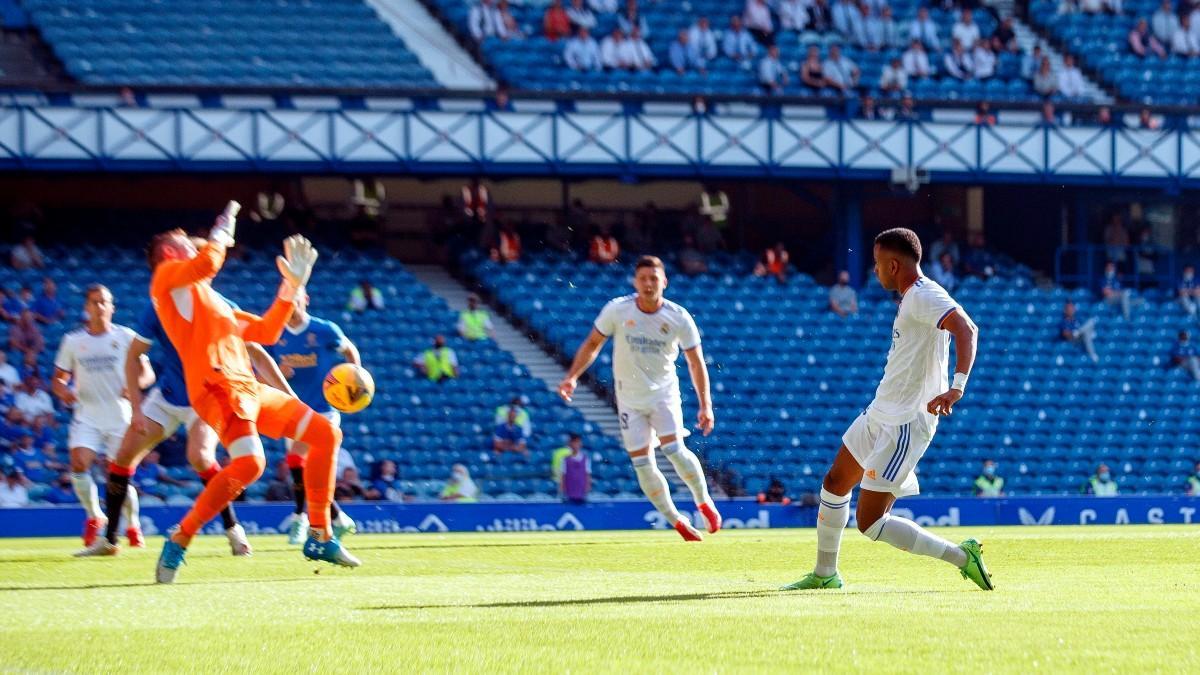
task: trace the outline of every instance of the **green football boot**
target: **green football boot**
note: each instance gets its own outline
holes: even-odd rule
[[[961,543],[960,548],[967,554],[967,563],[960,571],[963,578],[969,579],[984,590],[994,590],[994,586],[990,575],[982,559],[982,544],[974,539],[968,539]]]
[[[798,590],[839,589],[843,587],[844,583],[839,573],[825,577],[819,576],[814,573],[810,573],[802,579],[789,585],[781,587],[779,590],[783,590],[787,591]]]

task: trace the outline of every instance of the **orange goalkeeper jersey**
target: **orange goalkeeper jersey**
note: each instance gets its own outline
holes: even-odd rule
[[[191,260],[170,260],[160,263],[152,276],[150,294],[156,312],[168,337],[180,356],[190,401],[195,403],[215,385],[226,390],[230,384],[239,389],[257,386],[245,345],[246,341],[269,345],[278,341],[293,310],[292,302],[277,299],[263,316],[234,309],[214,291],[209,283],[220,269],[225,259],[225,246],[209,241]]]

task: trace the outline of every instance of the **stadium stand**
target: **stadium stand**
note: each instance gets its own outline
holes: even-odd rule
[[[34,24],[73,77],[82,83],[104,85],[275,86],[302,87],[439,87],[430,73],[362,0],[343,0],[258,2],[254,0],[173,0],[169,2],[147,2],[143,0],[20,0]]]
[[[669,46],[679,30],[689,28],[699,16],[708,17],[718,34],[727,26],[730,15],[741,14],[743,3],[737,0],[695,0],[678,7],[645,2],[640,9],[651,31],[646,38],[660,64],[657,70],[638,72],[617,71],[584,73],[570,71],[562,61],[564,41],[552,41],[542,36],[542,6],[533,4],[509,7],[527,38],[519,40],[484,39],[479,48],[483,59],[509,86],[530,91],[696,95],[756,95],[762,92],[757,82],[757,58],[743,65],[721,55],[709,61],[707,76],[693,71],[678,74],[667,66]],[[849,40],[832,30],[826,33],[777,30],[776,43],[780,48],[780,61],[793,75],[782,93],[837,98],[837,91],[828,87],[815,92],[801,83],[797,71],[810,44],[820,47],[824,59],[830,45],[840,44],[845,55],[863,69],[859,87],[877,97],[888,98],[877,89],[883,67],[894,58],[900,58],[907,44],[872,52],[852,45]],[[961,81],[945,76],[911,81],[912,94],[920,99],[969,100],[984,98],[995,101],[1020,102],[1038,100],[1028,81],[1020,78],[1020,54],[1004,53],[998,55],[996,75],[990,79]],[[457,0],[431,0],[464,42],[472,42],[468,26],[470,6]],[[902,35],[921,4],[915,0],[899,0],[890,4]],[[950,46],[954,12],[935,8],[931,13],[943,45]],[[598,41],[617,27],[617,16],[600,14],[593,35]],[[991,15],[981,10],[974,15],[983,37],[989,36],[997,23]],[[930,64],[935,73],[943,70],[940,54],[930,54]]]
[[[615,440],[607,438],[513,360],[512,356],[487,341],[469,342],[458,337],[454,329],[457,315],[397,263],[378,255],[325,250],[318,268],[325,281],[311,284],[312,313],[338,322],[360,349],[378,384],[376,399],[366,411],[345,419],[346,442],[365,481],[373,477],[374,464],[387,458],[396,461],[406,497],[436,498],[454,461],[466,464],[487,498],[550,500],[557,491],[550,477],[551,450],[563,445],[567,433],[580,432],[592,457],[596,491],[611,494],[637,492],[636,482]],[[137,248],[85,247],[47,249],[48,269],[18,272],[6,266],[0,269],[0,288],[30,285],[37,289],[44,272],[59,281],[61,301],[68,307],[68,319],[46,330],[46,348],[38,365],[45,378],[52,372],[54,353],[63,333],[76,327],[82,289],[95,281],[112,288],[118,308],[115,322],[131,326],[147,301],[148,270]],[[273,253],[262,252],[229,261],[216,282],[219,289],[246,308],[262,308],[277,286]],[[527,397],[534,429],[529,459],[507,454],[501,461],[490,456],[494,409],[516,393]],[[438,332],[445,335],[462,363],[462,377],[437,385],[417,374],[410,363]],[[350,286],[365,278],[384,291],[386,307],[383,311],[358,313],[345,311]],[[171,476],[191,483],[183,487],[164,486],[169,501],[187,501],[200,491],[190,467],[170,467]],[[60,411],[57,440],[63,457],[70,411]],[[261,500],[269,482],[264,479],[247,490],[247,500]],[[268,444],[271,467],[283,458],[282,444]],[[43,483],[30,490],[35,502],[50,489]]]
[[[1004,465],[1007,491],[1022,494],[1074,493],[1100,460],[1112,466],[1126,493],[1170,492],[1190,469],[1181,449],[1200,441],[1200,421],[1186,412],[1200,404],[1200,392],[1184,375],[1154,366],[1187,318],[1176,305],[1135,315],[1129,324],[1086,289],[1037,288],[1028,269],[1007,262],[992,280],[966,279],[954,293],[981,328],[981,345],[968,401],[940,424],[937,439],[919,469],[923,495],[970,495],[980,461],[991,457]],[[846,426],[870,400],[882,370],[896,303],[872,280],[860,293],[860,314],[841,321],[828,310],[828,289],[797,273],[786,285],[749,275],[752,259],[726,256],[709,259],[710,273],[688,278],[668,262],[672,283],[667,295],[691,310],[701,328],[713,382],[718,431],[707,440],[695,436],[689,441],[712,468],[730,468],[742,476],[747,494],[759,493],[774,476],[782,479],[792,494],[815,491]],[[563,257],[533,255],[516,264],[502,266],[470,252],[463,263],[494,296],[564,354],[572,355],[605,301],[629,292],[627,265],[600,266]],[[1091,364],[1076,347],[1056,338],[1065,301],[1074,300],[1084,316],[1100,318],[1099,364]],[[609,348],[591,372],[604,385],[611,383]],[[685,419],[695,415],[694,395],[685,383]],[[553,289],[539,282],[554,279]]]
[[[1081,60],[1081,64],[1095,73],[1124,98],[1149,105],[1196,105],[1200,89],[1200,73],[1193,59],[1173,54],[1162,60],[1152,54],[1143,57],[1131,52],[1127,37],[1140,17],[1148,21],[1160,4],[1152,0],[1133,0],[1123,3],[1123,14],[1059,13],[1059,4],[1050,0],[1042,0],[1030,4],[1030,16],[1054,38],[1062,43]],[[1164,45],[1168,54],[1171,45]]]

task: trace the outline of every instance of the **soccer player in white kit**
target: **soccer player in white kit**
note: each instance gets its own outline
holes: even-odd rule
[[[892,329],[892,344],[875,398],[844,434],[843,443],[822,483],[817,525],[817,562],[813,572],[783,590],[831,589],[844,586],[836,565],[842,534],[849,518],[849,503],[855,482],[861,484],[856,513],[858,529],[873,541],[882,541],[907,552],[937,558],[953,565],[985,591],[994,589],[982,556],[982,545],[973,538],[956,545],[927,531],[913,521],[890,514],[895,499],[920,493],[914,469],[931,442],[941,415],[950,415],[955,404],[962,398],[976,354],[978,329],[966,313],[943,288],[920,273],[922,247],[915,232],[901,227],[881,232],[874,241],[875,274],[884,289],[901,293],[901,300]],[[947,381],[950,336],[956,347],[956,371],[952,384]]]
[[[55,372],[52,384],[53,393],[65,404],[74,408],[68,436],[69,453],[74,491],[87,514],[83,537],[85,547],[93,544],[99,532],[105,529],[107,520],[98,500],[97,489],[90,470],[98,454],[107,457],[115,455],[131,419],[131,406],[125,391],[125,362],[134,333],[131,329],[111,323],[115,308],[111,292],[104,285],[94,284],[86,289],[85,311],[87,318],[85,326],[64,335],[55,359]],[[136,492],[131,488],[123,510],[127,524],[126,535],[132,547],[144,546],[137,514]],[[147,387],[154,382],[148,359],[143,358],[140,384]]]
[[[602,309],[587,339],[581,345],[568,372],[557,389],[563,400],[571,401],[579,377],[588,369],[610,337],[614,339],[613,368],[622,438],[641,487],[653,505],[686,541],[702,541],[702,534],[675,508],[668,483],[656,464],[650,445],[656,434],[663,452],[690,490],[710,534],[721,528],[721,517],[710,498],[703,469],[696,455],[686,448],[683,440],[689,433],[683,420],[681,396],[675,362],[682,348],[699,401],[698,427],[707,437],[715,426],[707,370],[701,349],[699,332],[692,317],[683,307],[662,297],[668,283],[661,259],[645,255],[636,262],[633,283],[636,293],[612,300]]]

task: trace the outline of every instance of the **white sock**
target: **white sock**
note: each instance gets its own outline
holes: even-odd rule
[[[140,529],[140,507],[138,494],[133,485],[129,485],[127,491],[126,498],[122,507],[122,511],[125,521],[125,528],[135,527]]]
[[[71,477],[75,493],[89,518],[103,518],[104,514],[99,504],[97,487],[90,473],[86,471],[81,473],[72,473]]]
[[[702,466],[697,456],[683,445],[682,441],[676,441],[662,446],[662,451],[671,463],[680,477],[691,491],[693,498],[697,505],[706,504],[711,502]]]
[[[680,516],[672,500],[668,484],[664,476],[652,460],[652,455],[633,458],[632,461],[639,485],[644,493],[652,504],[666,519],[672,526],[679,520]]]
[[[849,505],[852,492],[845,495],[836,495],[822,487],[820,494],[820,501],[817,520],[817,562],[813,572],[818,576],[827,577],[837,573],[837,560],[843,533],[849,519]]]
[[[963,550],[951,542],[935,535],[910,520],[889,514],[885,514],[863,533],[874,541],[883,541],[899,549],[916,554],[940,559],[960,568],[967,564],[967,556]]]

